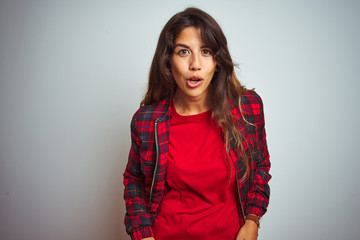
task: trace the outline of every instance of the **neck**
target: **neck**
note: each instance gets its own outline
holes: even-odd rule
[[[193,115],[202,113],[207,111],[210,110],[210,103],[208,95],[204,96],[191,98],[187,97],[182,97],[178,94],[175,94],[175,95],[173,99],[175,108],[177,112],[181,115]]]

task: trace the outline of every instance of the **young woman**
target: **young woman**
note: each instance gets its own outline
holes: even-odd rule
[[[234,66],[228,50],[226,38],[218,24],[210,15],[196,8],[189,8],[172,17],[162,30],[151,66],[147,91],[140,108],[134,115],[131,124],[131,146],[128,163],[124,175],[125,197],[127,212],[125,218],[126,228],[132,239],[161,240],[224,240],[257,239],[260,218],[267,210],[270,190],[268,185],[270,164],[265,135],[262,99],[252,90],[248,90],[241,85],[234,74]]]

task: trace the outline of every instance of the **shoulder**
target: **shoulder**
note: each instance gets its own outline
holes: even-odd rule
[[[263,102],[260,96],[253,90],[248,90],[241,98],[241,107],[245,118],[250,120],[250,121],[256,125],[263,125],[264,120],[263,103]]]
[[[167,114],[169,107],[170,103],[170,99],[166,99],[159,102],[151,104],[152,105],[144,105],[139,108],[135,113],[132,118],[131,123],[131,128],[135,128],[139,126],[144,126],[149,125],[153,122],[158,118]]]
[[[261,97],[253,90],[247,90],[245,94],[241,96],[241,106],[243,111],[245,111],[249,112],[253,114],[261,114],[261,112],[263,108],[263,103]]]
[[[232,104],[232,111],[233,115],[237,118],[245,118],[247,122],[254,124],[261,124],[263,120],[263,103],[261,97],[253,90],[247,90],[244,94],[240,96],[240,109],[239,106],[239,102],[235,103],[237,104]]]

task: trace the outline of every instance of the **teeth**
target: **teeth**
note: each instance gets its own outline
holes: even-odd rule
[[[195,83],[201,80],[199,79],[190,79],[188,80],[192,83]]]

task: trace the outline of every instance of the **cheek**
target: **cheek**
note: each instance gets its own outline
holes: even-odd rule
[[[216,68],[216,62],[213,60],[209,62],[209,72],[215,72]]]
[[[174,67],[172,65],[171,70],[172,75],[176,82],[178,81],[179,75],[178,70]]]
[[[181,74],[179,73],[177,68],[173,66],[171,66],[171,71],[173,78],[175,81],[177,86],[179,86],[181,78]]]
[[[215,69],[216,71],[215,67],[210,67],[207,72],[208,76],[212,78],[215,73]]]
[[[172,63],[171,66],[171,70],[172,74],[176,81],[176,78],[181,78],[181,77],[183,74],[184,70],[183,66],[179,63]]]
[[[206,59],[206,61],[204,61],[203,69],[206,74],[210,74],[214,72],[215,72],[216,66],[216,64],[214,60]]]

